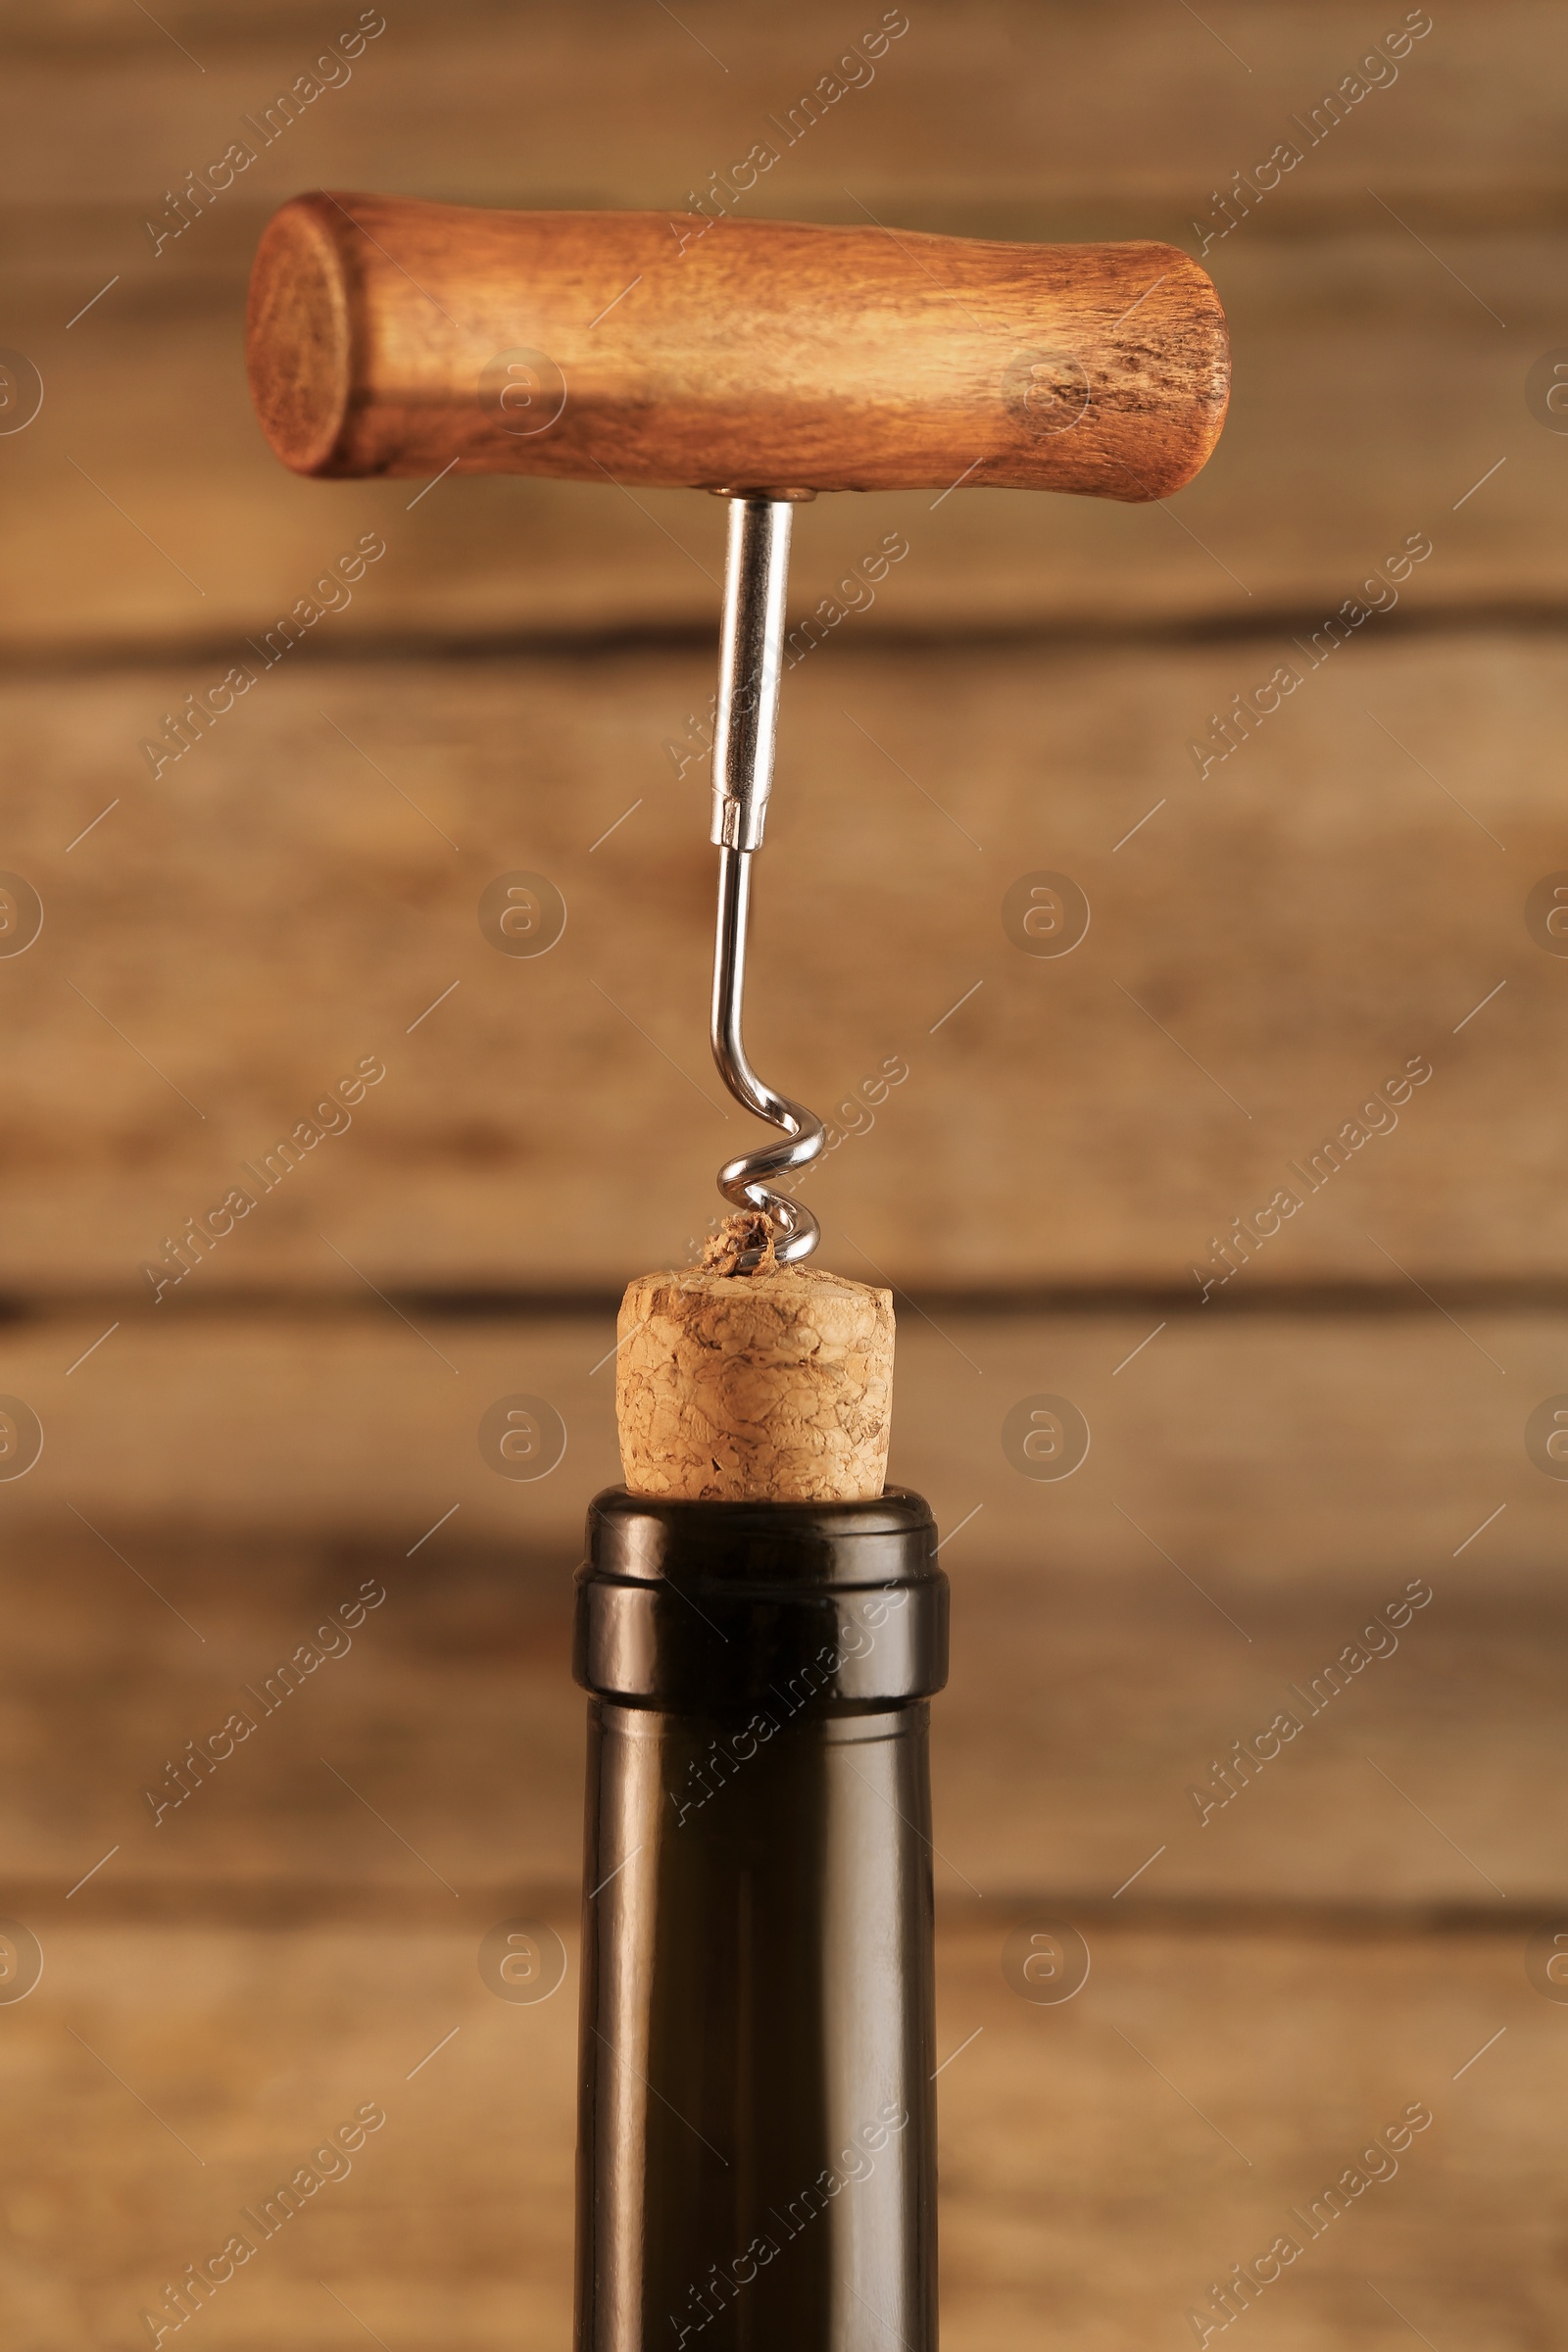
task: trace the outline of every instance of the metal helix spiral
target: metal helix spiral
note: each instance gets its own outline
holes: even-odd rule
[[[816,1246],[820,1227],[810,1210],[775,1186],[805,1168],[822,1152],[826,1132],[814,1113],[771,1089],[753,1071],[743,1044],[742,1024],[752,859],[762,840],[773,762],[793,498],[773,494],[725,493],[731,500],[723,631],[713,755],[713,839],[720,852],[710,1039],[715,1063],[730,1093],[745,1108],[782,1130],[783,1140],[730,1159],[718,1172],[718,1188],[734,1207],[766,1217],[777,1260],[790,1264],[806,1257]],[[752,1272],[767,1253],[761,1244],[741,1250],[735,1271]]]
[[[735,1157],[718,1170],[718,1189],[735,1207],[762,1213],[772,1227],[775,1255],[781,1263],[796,1262],[813,1251],[820,1234],[817,1218],[802,1202],[772,1188],[779,1180],[807,1167],[823,1152],[824,1125],[810,1110],[772,1090],[752,1069],[744,1048],[741,1026],[752,855],[725,847],[720,852],[719,907],[710,1039],[715,1062],[732,1096],[749,1110],[783,1130],[783,1141]],[[765,1252],[761,1248],[741,1252],[736,1271],[752,1271]]]

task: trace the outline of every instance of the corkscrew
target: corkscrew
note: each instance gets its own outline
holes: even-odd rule
[[[733,1157],[718,1170],[718,1190],[738,1209],[750,1209],[767,1218],[778,1262],[795,1262],[810,1254],[820,1238],[817,1217],[800,1201],[775,1187],[779,1179],[805,1170],[824,1150],[824,1125],[811,1111],[767,1086],[750,1065],[742,1030],[753,858],[761,845],[773,771],[793,508],[815,494],[723,491],[730,502],[723,624],[713,753],[713,841],[720,853],[710,1029],[713,1057],[731,1095],[743,1107],[782,1130],[784,1141]],[[737,1273],[753,1271],[765,1254],[765,1243],[742,1250],[733,1263]]]
[[[714,841],[720,853],[710,1044],[732,1097],[781,1136],[719,1170],[720,1193],[767,1226],[760,1248],[744,1238],[739,1269],[808,1257],[819,1236],[816,1218],[783,1187],[823,1152],[823,1123],[759,1078],[744,1051],[742,1017],[752,863],[761,843],[772,772],[793,505],[821,492],[980,489],[1046,489],[1136,503],[1167,496],[1199,470],[1220,431],[1228,386],[1227,341],[1218,297],[1200,266],[1175,248],[1152,243],[1037,246],[762,220],[693,223],[653,213],[494,212],[388,196],[319,191],[289,202],[267,227],[252,278],[247,348],[256,408],[273,450],[295,472],[345,479],[507,472],[615,486],[716,488],[731,504],[714,760]]]

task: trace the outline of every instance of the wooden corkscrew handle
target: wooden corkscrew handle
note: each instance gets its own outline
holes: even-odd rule
[[[449,467],[648,485],[815,491],[987,486],[1059,490],[1134,502],[1165,497],[1192,479],[1218,439],[1228,396],[1228,337],[1219,299],[1205,272],[1181,250],[1155,242],[1030,246],[883,229],[645,213],[501,212],[399,198],[317,192],[286,204],[263,232],[251,285],[247,355],[255,403],[273,452],[297,472],[325,476],[434,475]]]

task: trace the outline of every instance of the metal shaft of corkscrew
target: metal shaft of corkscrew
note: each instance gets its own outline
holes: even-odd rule
[[[720,857],[710,1032],[714,1060],[731,1094],[743,1106],[783,1131],[783,1141],[727,1161],[718,1174],[719,1190],[734,1206],[767,1216],[778,1260],[791,1263],[808,1255],[818,1242],[818,1221],[801,1202],[773,1188],[780,1179],[805,1168],[823,1151],[825,1129],[813,1113],[768,1087],[753,1070],[743,1044],[742,1025],[752,861],[762,841],[773,769],[793,500],[765,494],[733,493],[730,500],[724,612],[713,754],[713,819],[711,835]],[[760,1247],[741,1253],[736,1271],[752,1271],[765,1252]]]

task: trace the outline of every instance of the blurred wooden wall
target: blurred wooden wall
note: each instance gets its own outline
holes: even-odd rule
[[[1561,13],[1519,0],[1424,12],[1324,5],[928,5],[747,199],[750,212],[1033,240],[1153,235],[1204,252],[1235,334],[1232,419],[1206,473],[1167,509],[969,492],[821,500],[799,518],[793,608],[804,616],[896,533],[908,551],[790,675],[758,916],[752,1051],[768,1077],[834,1117],[845,1138],[810,1183],[830,1264],[901,1291],[897,1464],[954,1531],[956,1680],[938,1714],[945,2050],[976,2039],[943,2076],[947,2338],[959,2351],[1194,2342],[1189,2312],[1414,2099],[1437,2123],[1245,2320],[1256,2347],[1544,2346],[1562,2250],[1543,2210],[1565,2022],[1524,1964],[1564,1900],[1558,1573],[1568,1494],[1526,1428],[1568,1383],[1565,959],[1544,919],[1567,860],[1564,434],[1545,397],[1568,345]],[[568,2321],[572,1987],[539,2010],[495,2001],[473,1957],[497,1918],[544,1917],[573,1943],[580,1726],[564,1638],[583,1503],[615,1471],[608,1351],[623,1279],[687,1254],[743,1127],[706,1059],[711,858],[700,721],[711,689],[723,515],[700,496],[498,480],[314,485],[279,471],[249,416],[240,346],[247,260],[273,205],[318,183],[519,207],[685,206],[881,18],[806,4],[401,7],[270,145],[245,129],[359,12],[73,0],[4,28],[9,416],[43,408],[0,442],[1,866],[38,896],[42,932],[1,962],[0,1387],[42,1425],[42,1458],[0,1490],[13,1690],[3,1735],[18,1813],[0,1903],[46,1951],[37,1993],[1,2013],[15,2340],[39,2350],[148,2341],[139,2314],[364,2098],[389,2126],[200,2320],[214,2346],[563,2343]],[[388,1598],[285,1713],[155,1830],[142,1788],[363,1581]],[[1434,1598],[1239,1800],[1201,1825],[1190,1794],[1414,1578]],[[144,1268],[362,1064],[385,1072],[185,1280],[156,1298]],[[1061,2010],[1020,2002],[997,1963],[1010,1926],[1060,1916],[1090,1938],[1092,1984]],[[476,1440],[487,1405],[538,1396],[565,1426],[565,1459],[538,1483],[496,1476]],[[1022,1477],[1002,1444],[1006,1414],[1033,1395],[1067,1396],[1093,1433],[1071,1480]],[[567,909],[548,956],[503,955],[479,918],[488,885],[542,874]],[[1026,954],[1004,916],[1014,883],[1066,874],[1092,917],[1070,956]],[[262,669],[265,632],[368,535],[385,550],[287,658]],[[142,748],[239,662],[257,684],[177,760]],[[1285,1186],[1302,1205],[1204,1299],[1199,1275]],[[257,160],[173,237],[171,195],[242,137]],[[1215,721],[1286,665],[1301,683],[1223,758]],[[1260,197],[1257,169],[1286,141],[1300,160]]]

